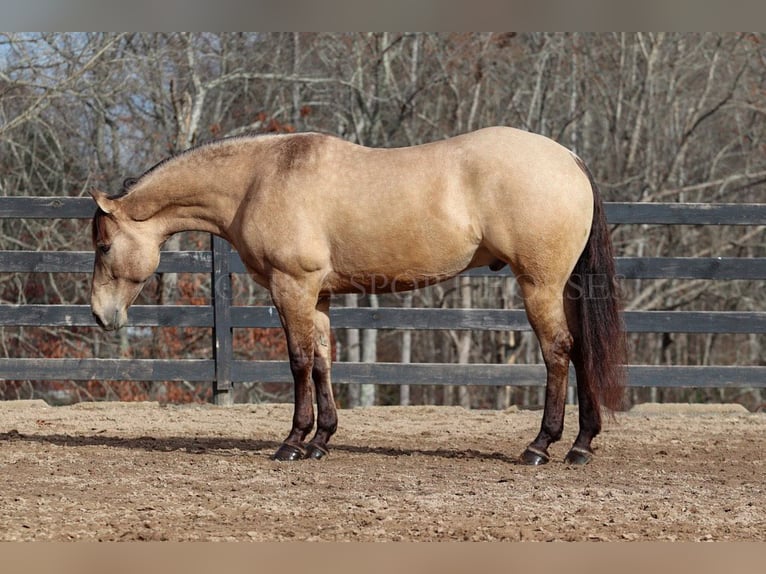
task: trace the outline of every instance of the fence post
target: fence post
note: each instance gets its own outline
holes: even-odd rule
[[[233,393],[231,377],[231,368],[233,357],[233,338],[231,318],[232,290],[230,267],[230,256],[231,248],[227,241],[217,236],[212,236],[211,244],[213,272],[212,281],[212,291],[214,320],[213,335],[213,355],[215,366],[215,378],[213,382],[213,401],[219,405],[233,405]]]

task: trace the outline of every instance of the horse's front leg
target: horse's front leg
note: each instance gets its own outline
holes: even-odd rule
[[[324,297],[319,299],[314,315],[314,360],[312,372],[316,395],[317,411],[317,426],[316,433],[307,446],[306,456],[318,460],[328,453],[328,443],[331,436],[335,433],[338,421],[331,383],[331,368],[332,356],[331,335],[329,313],[329,297]]]
[[[307,454],[303,441],[313,428],[314,424],[313,396],[311,380],[314,363],[314,311],[317,301],[316,290],[312,289],[309,281],[297,279],[285,274],[275,274],[272,278],[270,289],[273,301],[277,309],[286,335],[290,366],[294,382],[294,411],[292,427],[287,437],[272,457],[276,460],[289,461],[305,458]]]

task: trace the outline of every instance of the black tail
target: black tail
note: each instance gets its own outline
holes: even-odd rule
[[[627,345],[621,313],[613,247],[599,190],[587,166],[578,158],[578,163],[590,180],[593,193],[594,208],[592,225],[589,239],[573,271],[572,279],[579,284],[578,311],[579,333],[574,333],[576,344],[579,344],[586,376],[592,387],[595,396],[600,397],[602,404],[612,410],[620,410],[624,404],[625,370]]]

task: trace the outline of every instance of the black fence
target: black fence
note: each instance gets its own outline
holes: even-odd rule
[[[216,398],[225,397],[237,381],[284,382],[292,380],[286,361],[246,361],[234,359],[231,329],[279,327],[278,315],[272,307],[250,307],[232,306],[231,274],[246,273],[243,264],[227,242],[213,236],[209,251],[163,252],[158,272],[212,273],[213,305],[132,306],[129,312],[129,324],[138,327],[174,326],[213,328],[212,359],[94,359],[0,358],[0,380],[60,380],[211,381]],[[333,372],[334,383],[355,383],[536,386],[544,384],[544,365],[384,363],[336,363]],[[455,329],[521,331],[531,329],[522,310],[499,309],[367,308],[332,308],[331,315],[333,328],[414,329]],[[611,224],[766,225],[766,204],[688,204],[606,203],[607,218]],[[617,260],[618,274],[631,279],[655,279],[766,280],[766,258],[744,258],[622,257]],[[625,313],[627,331],[635,333],[766,333],[766,312],[690,311],[630,311]],[[644,387],[766,387],[766,366],[665,366],[629,365],[629,385]],[[96,326],[88,305],[4,305],[0,305],[0,326],[48,326],[53,327]],[[91,198],[0,197],[0,218],[40,219],[44,218],[91,219],[95,208]],[[43,273],[70,272],[92,273],[93,252],[0,251],[0,272]],[[486,267],[466,273],[471,277],[499,276]]]

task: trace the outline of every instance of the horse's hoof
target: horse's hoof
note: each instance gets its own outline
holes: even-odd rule
[[[303,459],[307,455],[304,449],[295,445],[283,443],[278,449],[272,457],[273,460],[282,461],[294,461]]]
[[[311,443],[307,445],[306,451],[305,458],[310,459],[318,460],[329,454],[328,450],[316,444],[311,444]]]
[[[533,449],[531,447],[527,447],[520,457],[519,461],[521,464],[534,466],[541,465],[548,463],[550,459],[548,453],[543,450]]]
[[[593,453],[586,449],[576,447],[572,447],[566,456],[564,460],[566,464],[582,466],[587,464],[593,459]]]

